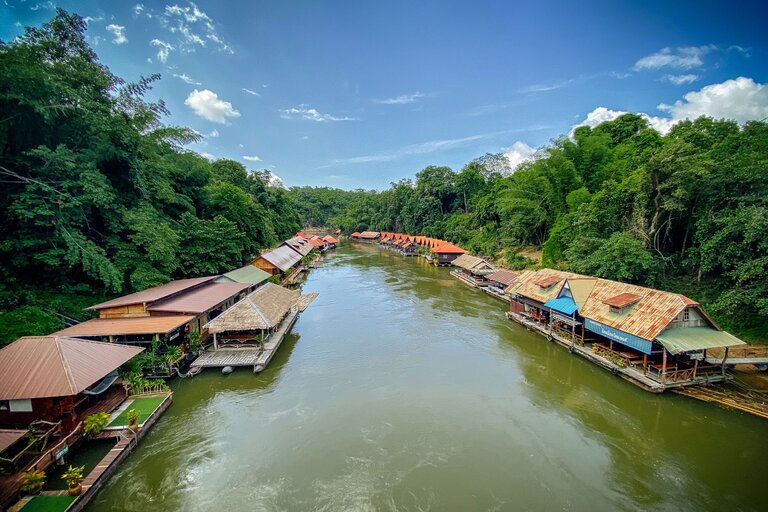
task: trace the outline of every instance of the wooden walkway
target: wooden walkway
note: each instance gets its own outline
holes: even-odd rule
[[[673,392],[707,402],[715,403],[724,407],[742,411],[760,417],[764,419],[768,419],[768,397],[752,392],[735,388],[731,385],[725,386],[726,385],[706,387],[701,386],[676,389]]]

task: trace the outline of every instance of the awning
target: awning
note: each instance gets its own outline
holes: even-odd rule
[[[724,331],[720,331],[707,327],[679,327],[665,330],[656,337],[657,341],[663,345],[671,354],[714,348],[736,346],[746,344],[744,342],[732,335]]]
[[[578,306],[574,302],[572,298],[568,297],[560,297],[558,298],[551,299],[544,303],[544,306],[556,311],[560,312],[566,315],[571,315],[578,310]]]
[[[0,429],[0,453],[1,453],[14,444],[26,435],[28,431],[24,430]]]

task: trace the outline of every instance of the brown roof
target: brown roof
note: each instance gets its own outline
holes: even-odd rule
[[[322,239],[326,242],[333,244],[337,244],[338,242],[338,240],[332,236],[328,235],[327,235]]]
[[[623,308],[639,301],[642,297],[639,295],[632,293],[628,293],[624,292],[612,297],[610,297],[604,300],[603,303],[616,308]]]
[[[171,315],[167,316],[157,316],[122,318],[98,318],[89,320],[61,330],[52,334],[59,336],[98,336],[121,335],[166,334],[193,320],[194,316],[178,315]]]
[[[267,283],[227,310],[210,322],[205,326],[210,333],[219,333],[229,331],[265,330],[277,326],[299,299],[299,292],[282,287],[272,283]]]
[[[171,298],[156,302],[147,308],[148,311],[194,314],[198,314],[206,312],[212,309],[251,286],[251,283],[227,282],[212,282],[205,285],[175,296]]]
[[[488,279],[502,284],[508,286],[514,282],[517,278],[519,274],[508,270],[499,270],[494,273],[487,276]]]
[[[379,232],[369,231],[365,231],[359,234],[360,238],[369,239],[374,239],[378,237],[379,237],[380,233]]]
[[[309,243],[313,245],[313,246],[320,247],[324,246],[326,243],[324,240],[316,236],[309,240]]]
[[[27,430],[0,429],[0,454],[6,449],[11,446],[27,434]]]
[[[137,304],[151,303],[158,300],[169,297],[212,280],[218,276],[207,276],[205,277],[176,280],[162,285],[120,297],[98,304],[85,308],[88,310],[93,310]]]
[[[359,237],[360,235],[360,233],[356,231],[357,232],[354,232],[349,236],[354,237]]]
[[[97,342],[59,336],[47,336],[45,337],[23,337],[0,350],[0,399],[5,400],[66,396],[75,395],[86,389],[141,352],[142,348],[116,344]]]
[[[537,271],[518,280],[519,284],[514,287],[513,292],[517,294],[534,300],[543,303],[550,299],[557,297],[562,286],[567,278],[583,278],[588,277],[568,272],[545,268]]]
[[[697,303],[683,295],[604,279],[598,279],[587,300],[578,312],[584,317],[647,340],[654,340],[687,306],[696,308],[707,318]],[[623,295],[640,297],[632,307],[628,308],[620,313],[611,313],[609,305],[610,300]]]

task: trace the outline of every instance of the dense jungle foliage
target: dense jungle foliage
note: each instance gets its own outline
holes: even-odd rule
[[[504,168],[502,155],[488,155],[470,163],[457,172],[447,167],[430,166],[384,191],[346,191],[324,188],[295,188],[290,191],[304,220],[341,228],[347,233],[358,230],[389,230],[445,238],[479,255],[494,258],[513,268],[541,265],[681,292],[701,301],[723,325],[753,339],[765,339],[768,326],[768,122],[752,122],[740,127],[736,122],[706,118],[678,123],[666,137],[651,129],[642,117],[630,113],[594,128],[578,127],[571,137],[562,137],[540,151],[536,159],[513,170]],[[519,254],[524,248],[529,255],[532,248],[540,250],[541,262],[535,262]]]
[[[81,17],[59,10],[53,20],[40,28],[27,28],[24,36],[11,42],[0,42],[0,290],[0,344],[25,334],[47,334],[63,325],[55,312],[83,319],[82,308],[103,296],[112,296],[164,283],[170,279],[215,274],[244,264],[263,247],[272,246],[295,233],[301,223],[283,189],[269,187],[269,172],[248,172],[239,162],[227,160],[210,161],[182,147],[200,137],[194,130],[162,124],[167,111],[162,101],[154,102],[143,99],[159,76],[144,77],[135,83],[124,82],[102,64],[84,38],[85,23]]]

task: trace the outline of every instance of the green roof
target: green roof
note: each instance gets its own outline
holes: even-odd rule
[[[656,340],[660,343],[672,354],[706,349],[744,345],[745,343],[734,336],[724,331],[720,331],[707,327],[678,327],[665,330],[657,336]]]
[[[259,268],[252,265],[248,265],[226,273],[221,276],[235,282],[240,283],[259,284],[270,278],[270,274]]]

